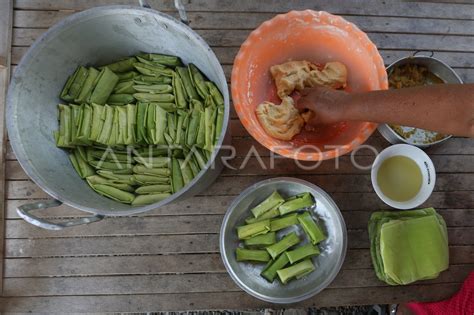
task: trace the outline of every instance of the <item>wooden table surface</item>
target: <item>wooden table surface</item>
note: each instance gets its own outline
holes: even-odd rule
[[[305,179],[320,186],[333,197],[341,209],[348,228],[348,253],[342,269],[333,283],[318,295],[293,307],[346,305],[380,303],[396,303],[411,300],[436,300],[446,298],[455,292],[474,266],[474,143],[473,139],[453,138],[444,144],[427,150],[432,158],[438,173],[435,191],[425,205],[435,207],[444,218],[448,226],[450,249],[450,268],[436,279],[407,286],[390,287],[377,280],[370,261],[367,221],[372,211],[387,208],[376,196],[371,187],[369,171],[360,171],[353,167],[348,156],[341,157],[339,168],[335,170],[334,161],[323,162],[315,171],[300,170],[292,160],[278,158],[275,169],[268,170],[269,152],[248,136],[233,111],[231,125],[237,156],[231,163],[235,166],[241,165],[248,149],[255,145],[268,169],[263,169],[256,158],[250,158],[241,171],[226,169],[215,183],[202,195],[134,217],[107,218],[101,222],[54,232],[36,228],[20,219],[14,210],[18,206],[36,199],[49,198],[23,172],[5,139],[3,121],[0,125],[0,143],[5,152],[0,159],[2,165],[0,190],[5,192],[5,202],[0,214],[4,213],[3,240],[0,244],[0,275],[1,283],[0,312],[81,312],[210,309],[252,309],[277,306],[254,299],[238,288],[227,274],[219,256],[218,234],[223,215],[231,201],[246,187],[263,179],[278,176],[292,176]],[[420,50],[432,50],[435,56],[451,65],[465,82],[474,82],[474,4],[384,1],[370,0],[365,1],[279,0],[266,1],[246,0],[186,0],[185,4],[192,27],[211,45],[229,78],[234,56],[249,33],[261,23],[278,13],[305,9],[324,10],[340,15],[358,25],[378,47],[386,64]],[[134,0],[1,0],[0,12],[0,119],[4,114],[4,90],[11,72],[34,40],[56,22],[73,13],[96,5],[115,4],[136,4]],[[63,206],[44,212],[45,216],[58,219],[85,216],[82,212]],[[176,15],[172,1],[151,1],[152,8]],[[377,132],[366,142],[379,150],[389,145]],[[361,164],[369,165],[374,158],[372,152],[360,150],[354,157]]]

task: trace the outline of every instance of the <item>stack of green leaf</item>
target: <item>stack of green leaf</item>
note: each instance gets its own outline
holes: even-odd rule
[[[404,285],[420,280],[437,278],[440,272],[447,269],[449,265],[449,256],[448,241],[446,225],[442,217],[432,208],[404,211],[385,211],[373,213],[369,221],[369,236],[371,244],[371,254],[374,267],[378,278],[391,285]]]
[[[224,100],[216,85],[205,78],[198,68],[192,64],[185,67],[179,57],[159,54],[145,53],[97,68],[80,66],[68,79],[59,97],[69,104],[59,104],[59,130],[54,133],[57,146],[69,150],[71,162],[78,173],[97,192],[117,201],[134,205],[143,205],[160,201],[184,187],[204,168],[221,134],[224,115]]]
[[[277,275],[283,285],[293,279],[299,279],[315,270],[311,257],[319,255],[320,251],[317,244],[326,238],[322,231],[309,212],[315,204],[313,196],[307,192],[293,196],[286,200],[276,190],[267,198],[251,210],[252,215],[245,220],[247,224],[237,227],[238,238],[243,241],[243,246],[236,249],[236,261],[247,261],[253,263],[267,263],[260,275],[270,282],[274,281]],[[302,241],[295,232],[284,234],[277,240],[277,232],[294,225],[301,225],[308,241],[306,245],[301,245]],[[294,248],[297,244],[301,246]]]

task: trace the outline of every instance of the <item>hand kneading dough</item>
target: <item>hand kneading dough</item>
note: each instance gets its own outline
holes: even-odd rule
[[[256,112],[258,119],[268,135],[281,140],[291,140],[294,136],[300,132],[304,124],[304,121],[299,112],[294,106],[293,99],[290,97],[285,97],[280,105],[276,105],[270,102],[265,102],[257,106]]]
[[[272,66],[270,71],[277,87],[277,94],[282,100],[281,106],[269,102],[265,102],[259,105],[256,110],[258,119],[268,135],[281,140],[290,140],[301,131],[303,125],[314,117],[314,112],[308,111],[300,114],[294,106],[293,100],[289,95],[295,90],[301,91],[305,88],[317,86],[326,86],[334,89],[345,88],[347,81],[347,70],[344,64],[337,62],[328,62],[321,70],[317,65],[307,61],[290,61],[283,64]],[[312,126],[307,125],[306,129],[310,131],[313,130]]]

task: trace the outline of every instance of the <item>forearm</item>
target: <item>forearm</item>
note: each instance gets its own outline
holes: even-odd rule
[[[474,84],[454,85],[441,84],[431,86],[359,93],[350,94],[342,109],[341,120],[369,121],[380,123],[385,123],[405,125],[436,131],[443,133],[463,136],[474,137]]]

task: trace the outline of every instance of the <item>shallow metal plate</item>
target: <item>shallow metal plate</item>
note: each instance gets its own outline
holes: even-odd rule
[[[308,298],[318,293],[330,284],[339,271],[344,260],[347,246],[347,234],[344,220],[336,204],[322,189],[308,182],[298,179],[282,177],[263,181],[249,187],[238,196],[229,207],[222,223],[220,235],[220,251],[225,266],[230,275],[237,284],[248,293],[260,299],[275,303],[294,303]],[[299,280],[294,280],[283,286],[278,280],[271,284],[259,275],[265,264],[254,264],[237,262],[235,256],[235,250],[239,243],[236,232],[236,227],[245,224],[244,219],[250,215],[250,208],[257,205],[270,195],[275,189],[285,198],[304,192],[310,192],[316,200],[316,206],[312,211],[313,216],[323,228],[328,238],[319,244],[321,254],[312,260],[317,269],[307,276]],[[277,232],[278,238],[292,231],[296,231],[301,238],[306,240],[301,244],[307,243],[303,230],[297,225]]]

